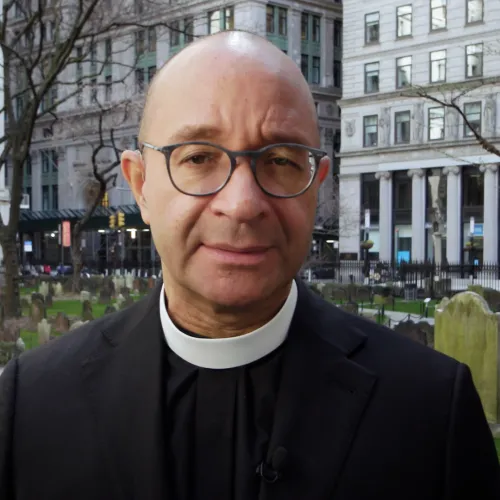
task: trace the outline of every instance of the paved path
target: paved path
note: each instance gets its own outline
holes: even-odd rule
[[[414,322],[418,322],[423,321],[427,322],[432,325],[434,325],[434,318],[428,317],[430,318],[421,317],[418,315],[411,314],[403,312],[385,310],[384,315],[391,319],[391,323],[398,323],[402,321],[407,321],[408,319]],[[362,311],[363,313],[375,316],[380,312],[375,309],[369,309],[363,308]]]

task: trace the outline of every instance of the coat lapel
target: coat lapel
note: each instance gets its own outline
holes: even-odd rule
[[[349,359],[352,354],[363,347],[365,338],[362,333],[350,327],[340,314],[337,319],[335,310],[318,299],[300,284],[297,308],[289,334],[283,365],[281,382],[274,425],[269,447],[268,462],[272,462],[273,452],[281,446],[288,451],[282,478],[273,484],[262,482],[259,500],[288,500],[292,498],[303,498],[309,500],[324,500],[332,497],[335,487],[371,395],[376,379],[373,374]]]
[[[112,499],[147,499],[166,498],[166,464],[164,454],[163,384],[162,335],[158,304],[161,287],[159,285],[147,300],[128,316],[122,316],[123,325],[112,323],[108,331],[103,329],[101,343],[94,354],[83,365],[83,376],[89,403],[95,417],[96,427],[108,469],[109,485],[111,489]]]

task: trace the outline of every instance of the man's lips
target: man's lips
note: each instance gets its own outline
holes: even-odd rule
[[[224,244],[206,244],[201,246],[202,248],[210,258],[222,264],[238,266],[254,266],[263,262],[268,256],[271,247],[259,245],[240,247]]]

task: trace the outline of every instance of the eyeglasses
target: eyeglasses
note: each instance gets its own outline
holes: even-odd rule
[[[288,143],[273,144],[258,150],[248,151],[232,151],[209,142],[193,141],[160,147],[144,142],[140,146],[158,151],[164,154],[170,179],[175,188],[182,193],[192,196],[206,196],[216,194],[227,185],[236,167],[238,157],[246,157],[250,159],[250,166],[257,184],[267,195],[278,198],[291,198],[303,194],[312,184],[318,170],[319,162],[327,153],[321,150],[298,144]]]

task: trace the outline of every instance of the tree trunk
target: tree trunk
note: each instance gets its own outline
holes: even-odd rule
[[[0,242],[2,247],[3,253],[5,273],[4,308],[4,313],[6,318],[21,317],[21,314],[19,284],[19,265],[15,233],[13,236],[7,233],[2,238]]]
[[[78,223],[73,227],[72,238],[71,253],[73,270],[72,289],[72,293],[79,293],[81,290],[81,283],[80,285],[81,277],[81,273],[83,265],[81,242],[81,231],[80,226]]]

